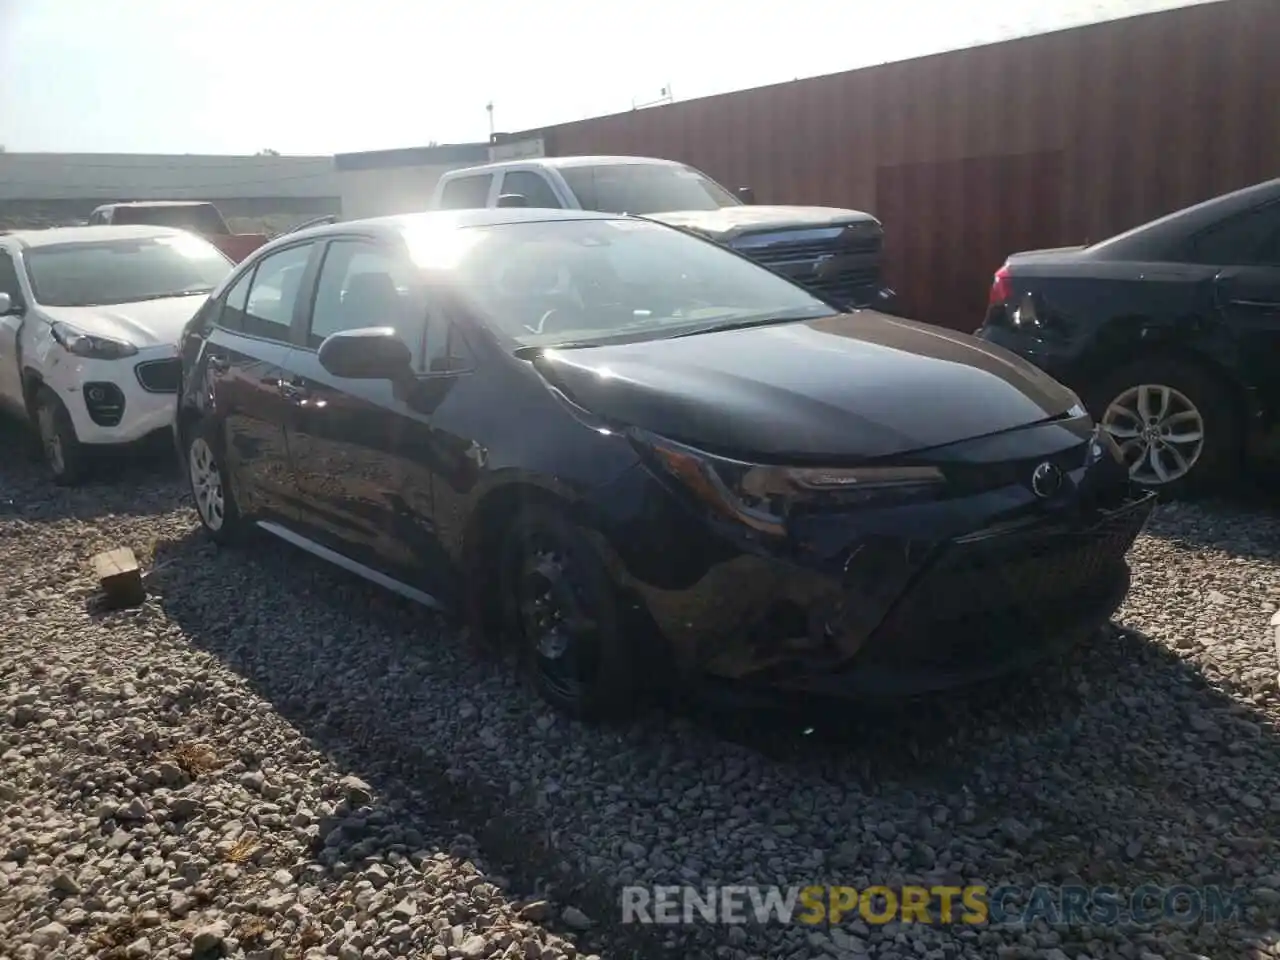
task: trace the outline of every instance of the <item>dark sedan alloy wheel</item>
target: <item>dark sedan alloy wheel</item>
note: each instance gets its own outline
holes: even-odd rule
[[[1144,486],[1158,486],[1173,483],[1187,476],[1197,464],[1205,445],[1205,427],[1203,415],[1193,402],[1180,391],[1164,384],[1138,384],[1124,391],[1109,404],[1102,418],[1102,425],[1116,440],[1125,456],[1133,479]]]

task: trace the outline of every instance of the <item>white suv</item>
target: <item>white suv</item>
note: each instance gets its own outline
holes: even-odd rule
[[[204,302],[209,292],[232,270],[232,262],[212,244],[186,231],[156,226],[92,227],[0,232],[0,406],[35,423],[45,459],[57,483],[74,484],[86,474],[94,448],[137,442],[170,431],[180,367],[176,344],[184,326]]]

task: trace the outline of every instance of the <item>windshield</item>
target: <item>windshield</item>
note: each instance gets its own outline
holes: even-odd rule
[[[453,236],[452,268],[454,289],[502,335],[519,346],[583,345],[655,339],[700,332],[727,325],[802,319],[831,315],[837,310],[787,280],[710,242],[652,222],[627,220],[569,220],[518,223],[468,228]]]
[[[648,163],[620,163],[586,166],[563,166],[558,170],[584,210],[640,215],[689,210],[709,210],[741,205],[738,199],[709,177],[690,167]]]
[[[111,222],[115,225],[156,225],[189,230],[206,236],[227,235],[229,231],[218,210],[211,204],[185,204],[169,206],[158,205],[138,206],[119,206],[114,209]]]
[[[47,306],[62,307],[98,306],[207,293],[231,271],[233,265],[223,254],[206,241],[190,235],[59,244],[34,248],[26,252],[24,260],[36,301]]]

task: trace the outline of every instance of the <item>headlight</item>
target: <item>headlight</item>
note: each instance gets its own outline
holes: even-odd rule
[[[785,535],[787,518],[797,512],[813,512],[870,504],[897,504],[938,497],[946,478],[937,468],[926,466],[874,466],[845,468],[795,467],[751,464],[717,457],[637,429],[628,433],[649,462],[661,468],[717,514],[769,534]]]
[[[88,335],[64,323],[56,322],[51,327],[53,338],[67,351],[77,356],[90,359],[113,360],[135,355],[139,350],[133,344],[115,339]]]

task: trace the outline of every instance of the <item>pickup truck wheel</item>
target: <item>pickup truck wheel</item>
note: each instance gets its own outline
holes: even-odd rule
[[[78,439],[69,413],[59,397],[47,387],[40,387],[35,394],[32,413],[39,439],[42,458],[55,483],[62,486],[77,486],[86,478],[88,471],[88,453]]]
[[[1134,483],[1175,496],[1213,490],[1237,470],[1242,456],[1242,424],[1228,389],[1210,372],[1176,358],[1154,357],[1140,360],[1106,376],[1092,393],[1093,415],[1122,448]]]

